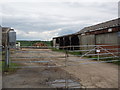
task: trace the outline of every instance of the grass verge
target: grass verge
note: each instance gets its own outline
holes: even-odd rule
[[[0,71],[2,71],[4,75],[4,73],[10,74],[16,72],[17,68],[9,68],[11,67],[15,67],[19,66],[19,65],[15,63],[11,63],[9,67],[5,67],[5,61],[0,61]]]
[[[120,60],[120,58],[108,58],[104,59],[101,59],[101,61],[114,60]],[[68,54],[77,55],[82,55],[82,53],[80,52],[68,52]],[[51,50],[53,51],[61,52],[65,53],[66,51],[65,50],[55,49],[55,48]],[[99,57],[95,56],[97,57],[93,56],[84,56],[87,58],[91,58],[92,59],[93,57],[93,60],[98,60],[97,59]],[[113,63],[119,65],[120,65],[120,61],[115,61],[113,62],[107,62],[109,63]],[[95,59],[95,58],[96,58],[96,59]]]
[[[118,58],[114,57],[116,58],[110,58],[100,59],[100,61],[104,61],[113,60],[120,60],[120,58],[116,57]],[[91,58],[92,59],[93,57],[93,60],[98,60],[97,59],[99,57],[95,56],[97,57],[93,56],[90,56],[86,58]],[[119,65],[120,65],[120,61],[114,61],[112,62],[106,62],[109,63],[113,63]],[[103,56],[99,58],[105,58]],[[96,58],[96,59],[95,59],[95,58]]]
[[[7,67],[5,67],[5,51],[2,51],[2,55],[1,53],[2,58],[1,56],[2,61],[0,61],[0,71],[4,73],[7,72],[8,73],[12,73],[16,71],[18,69],[14,68],[10,68],[10,67],[14,67],[19,66],[18,64],[14,63],[10,63],[10,64],[9,68]]]
[[[76,52],[71,52],[67,51],[68,54],[77,55],[81,55],[81,52],[80,51]],[[54,51],[66,53],[66,50],[62,50],[53,48],[52,51]]]

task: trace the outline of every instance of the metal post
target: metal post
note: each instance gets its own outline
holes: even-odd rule
[[[66,75],[65,84],[65,88],[68,88],[68,81],[67,72],[66,70]],[[67,61],[68,53],[66,49],[66,53],[64,54],[66,54],[65,61],[65,67],[67,67]]]
[[[63,36],[63,50],[65,50],[65,38]]]
[[[7,45],[5,48],[5,54],[6,52],[5,57],[5,67],[9,67],[9,47]]]
[[[70,50],[72,50],[71,47],[71,43],[72,45],[71,40],[71,36],[69,37],[70,43]]]
[[[99,51],[98,53],[98,62],[100,58],[99,55]]]
[[[65,50],[65,68],[67,65],[67,50]]]
[[[100,49],[98,45],[97,49],[98,61],[100,60]]]

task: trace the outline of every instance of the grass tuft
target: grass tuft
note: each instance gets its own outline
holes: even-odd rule
[[[12,68],[10,67],[15,67],[19,66],[19,65],[15,63],[11,63],[9,67],[5,67],[5,61],[0,61],[0,71],[2,71],[4,73],[8,72],[6,73],[10,74],[16,72],[17,68]]]

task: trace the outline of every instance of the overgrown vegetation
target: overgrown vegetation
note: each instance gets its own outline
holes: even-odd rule
[[[29,41],[23,40],[19,40],[16,42],[20,42],[21,46],[33,46],[33,44],[37,43],[41,43],[39,42],[46,44],[47,46],[51,46],[52,45],[52,41]]]

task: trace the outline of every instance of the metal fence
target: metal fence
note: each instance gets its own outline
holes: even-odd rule
[[[120,47],[116,45],[82,45],[78,46],[63,46],[58,48],[54,47],[34,47],[36,46],[28,47],[24,46],[17,48],[19,47],[10,48],[9,46],[9,55],[7,54],[5,55],[8,55],[6,59],[8,59],[7,62],[8,63],[10,68],[57,68],[61,67],[62,68],[67,67],[78,66],[82,64],[95,64],[113,62],[119,62],[120,60],[119,53],[120,55],[119,49]],[[59,81],[53,82],[56,83],[64,83],[64,87],[67,88],[72,86],[68,85],[73,82],[68,79],[67,78],[67,73],[66,75],[66,79],[61,82]],[[18,66],[11,66],[10,64],[12,63],[17,63],[20,65]],[[62,53],[61,55],[55,51],[60,51]],[[74,86],[71,87],[77,87],[79,86],[78,83]],[[45,55],[47,53],[50,55]],[[74,58],[75,56],[75,59],[70,59],[73,58]],[[75,62],[76,62],[76,64],[72,63]],[[33,64],[34,63],[36,64]],[[29,65],[26,65],[27,64]]]
[[[78,61],[93,60],[95,61],[93,62],[91,62],[88,64],[93,63],[99,63],[112,62],[116,62],[120,61],[120,56],[119,58],[120,54],[120,46],[118,45],[82,45],[78,46],[64,46],[59,48],[67,51],[67,53],[72,53],[75,55],[68,55],[68,57],[72,57],[76,56],[80,58],[79,59]],[[75,52],[80,53],[78,54],[74,54]],[[83,64],[87,64],[88,62],[86,63],[80,63]]]
[[[35,57],[27,56],[23,56],[25,57],[19,56],[14,56],[10,55],[10,58],[13,59],[41,59],[45,58],[43,59],[56,58],[62,58],[67,59],[71,57],[79,57],[79,60],[73,60],[76,61],[86,61],[90,60],[94,62],[91,62],[88,64],[93,63],[100,63],[111,62],[115,62],[119,61],[120,57],[119,59],[120,52],[119,51],[120,47],[117,45],[82,45],[78,46],[65,46],[59,47],[61,49],[59,50],[58,47],[56,48],[57,47],[40,47],[30,46],[28,47],[24,46],[20,47],[17,51],[17,49],[13,52],[11,53],[19,53],[17,54],[23,53],[21,54],[26,53],[33,53],[35,54],[44,53],[48,52],[47,53],[55,54],[53,52],[47,51],[26,51],[22,50],[23,48],[26,49],[55,49],[56,52],[58,49],[58,51],[65,50],[64,51],[64,55],[62,56],[46,56],[48,57],[44,56],[33,56]],[[55,62],[51,60],[49,61],[27,61],[25,62],[32,63],[48,63],[53,62],[53,63]],[[17,62],[21,63],[25,61],[11,61],[13,62]],[[55,66],[47,66],[50,67],[57,67]],[[67,60],[68,63],[71,60]],[[88,63],[84,63],[85,64],[89,63],[87,62]],[[82,64],[83,64],[83,63],[79,63]],[[70,49],[71,48],[73,49]]]
[[[51,51],[50,49],[56,49],[52,47],[21,47],[19,48],[15,48],[17,49],[11,48],[10,51],[10,63],[16,63],[20,65],[18,66],[13,66],[9,65],[11,69],[12,68],[32,68],[30,69],[37,68],[48,68],[52,69],[57,68],[67,67],[67,53],[63,53],[62,55],[54,55],[56,52]],[[52,82],[47,82],[45,83],[53,85],[53,87],[58,88],[79,88],[81,87],[80,84],[75,81],[71,79],[71,77],[68,78],[68,75],[66,71],[65,78],[63,79],[61,78],[60,80],[56,80]],[[52,59],[63,59],[63,65],[57,65],[55,64],[56,62]],[[47,53],[49,55],[44,55]]]

